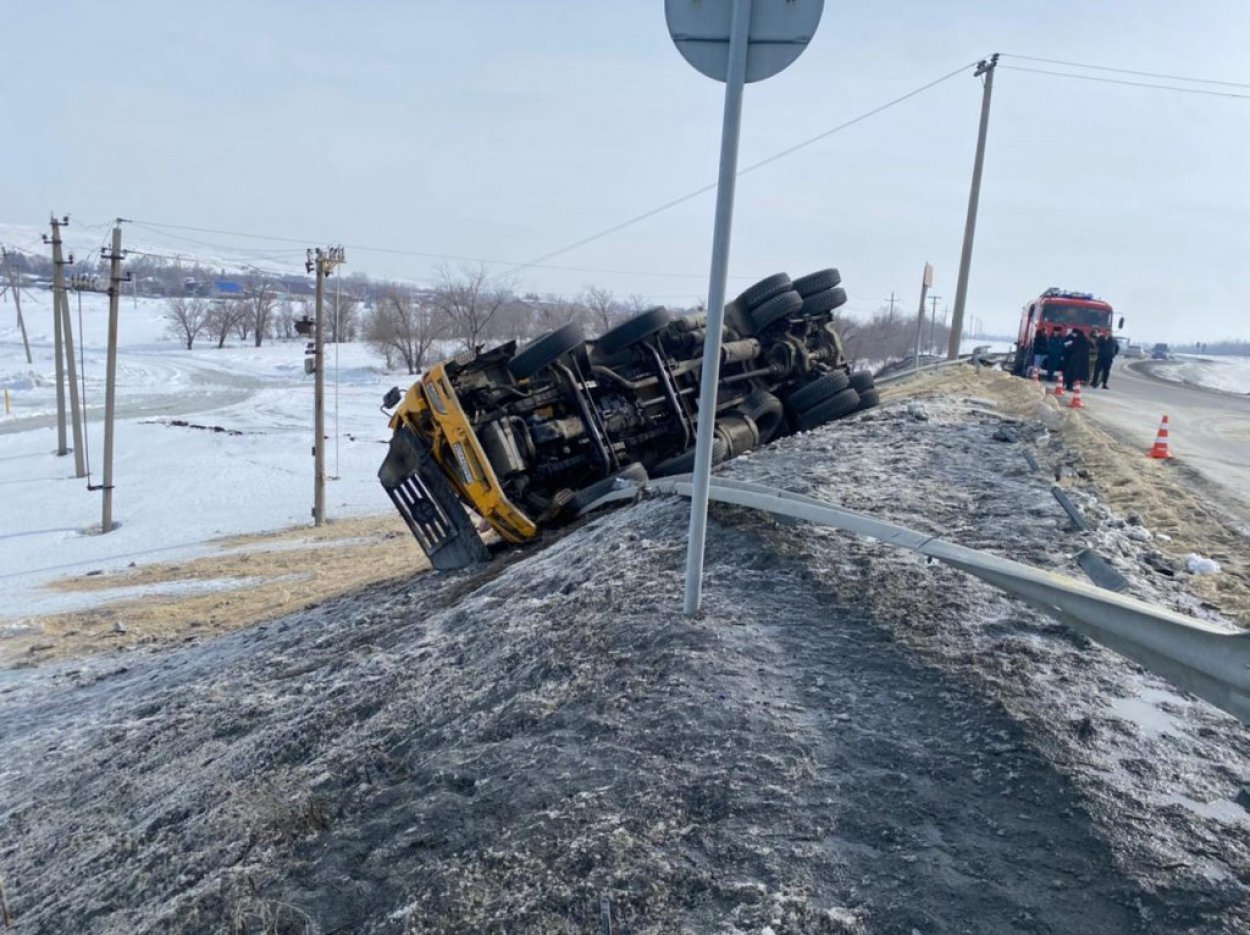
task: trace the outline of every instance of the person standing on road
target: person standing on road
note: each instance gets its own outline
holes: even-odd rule
[[[1042,368],[1048,352],[1048,341],[1044,332],[1039,328],[1036,333],[1032,348],[1033,354],[1033,366],[1036,371],[1040,372]]]
[[[1055,372],[1062,368],[1065,346],[1065,342],[1058,329],[1051,331],[1047,344],[1047,382],[1055,382]]]
[[[1109,377],[1109,373],[1115,356],[1119,353],[1119,344],[1112,335],[1104,335],[1097,340],[1097,361],[1091,386],[1096,387],[1100,385],[1104,389],[1108,388],[1107,382]]]
[[[1088,383],[1090,367],[1090,343],[1084,332],[1074,328],[1068,339],[1064,344],[1065,350],[1064,372],[1065,382],[1065,389],[1072,390],[1076,381],[1080,381],[1083,385]]]

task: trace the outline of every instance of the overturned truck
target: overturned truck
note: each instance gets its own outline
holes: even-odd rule
[[[394,387],[384,399],[393,435],[378,478],[436,569],[448,570],[490,558],[478,529],[492,528],[508,544],[536,539],[542,529],[568,523],[603,500],[621,478],[638,481],[692,470],[707,314],[676,314],[653,307],[590,339],[572,322],[518,348],[516,341],[435,364],[405,393]],[[846,299],[837,269],[825,269],[792,281],[785,273],[759,281],[726,306],[712,462],[722,461],[795,431],[803,431],[878,404],[871,373],[851,371],[832,317]],[[486,525],[475,524],[463,507],[475,512]]]

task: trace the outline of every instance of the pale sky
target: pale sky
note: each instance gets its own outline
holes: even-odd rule
[[[5,118],[0,157],[0,223],[37,227],[52,210],[95,225],[119,215],[137,220],[126,236],[178,252],[294,260],[302,245],[145,226],[147,221],[348,245],[348,270],[425,282],[439,260],[366,248],[482,259],[500,273],[690,193],[716,179],[724,87],[687,66],[670,41],[661,0],[394,0],[390,2],[2,2]],[[1097,293],[1128,318],[1125,333],[1142,341],[1250,337],[1243,308],[1250,295],[1250,6],[1245,0],[906,0],[828,3],[813,43],[791,68],[745,92],[740,167],[767,157],[994,52],[1242,84],[1220,85],[1101,72],[1004,56],[997,72],[967,312],[995,330],[1013,330],[1021,305],[1050,285]],[[732,244],[730,296],[763,275],[839,266],[856,312],[870,312],[895,292],[903,309],[914,312],[923,262],[934,263],[939,307],[953,301],[982,92],[970,68],[929,91],[739,178]],[[519,290],[572,294],[591,284],[683,307],[706,295],[715,194],[710,192],[514,276]],[[1218,97],[1032,74],[1010,65],[1243,95]]]

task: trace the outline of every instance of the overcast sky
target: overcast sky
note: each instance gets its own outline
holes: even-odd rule
[[[348,269],[424,282],[438,259],[362,248],[484,259],[494,272],[535,259],[700,188],[716,178],[723,89],[688,66],[670,43],[661,0],[394,0],[390,2],[6,2],[0,10],[5,62],[5,142],[0,148],[0,223],[37,226],[54,210],[95,225],[119,215],[136,220],[126,237],[178,251],[294,260],[300,245],[144,226],[154,222],[348,244]],[[1032,74],[1007,65],[1076,73],[1076,68],[1004,57],[997,73],[967,313],[994,330],[1013,330],[1021,304],[1049,285],[1095,292],[1128,317],[1125,333],[1147,341],[1248,336],[1245,302],[1250,295],[1250,88],[1084,71],[1086,75],[1221,91],[1248,97],[1207,96]],[[746,90],[740,165],[748,165],[996,52],[1249,84],[1250,3],[1245,0],[905,0],[829,3],[814,41],[794,66]],[[856,312],[870,312],[895,292],[903,308],[915,310],[923,262],[934,262],[940,310],[953,300],[982,90],[970,67],[929,91],[740,178],[735,212],[730,295],[768,273],[839,266]],[[513,277],[519,289],[574,294],[589,283],[679,306],[706,295],[714,194],[709,192]]]

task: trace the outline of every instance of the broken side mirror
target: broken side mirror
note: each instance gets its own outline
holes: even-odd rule
[[[392,387],[385,395],[381,406],[385,409],[393,409],[399,402],[402,395],[398,387]]]

